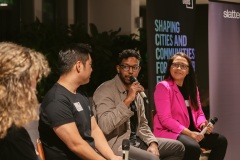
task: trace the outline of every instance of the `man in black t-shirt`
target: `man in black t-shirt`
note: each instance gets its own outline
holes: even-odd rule
[[[92,70],[92,62],[90,54],[91,50],[89,45],[83,44],[78,45],[74,44],[60,51],[59,56],[59,62],[60,77],[56,84],[55,84],[46,95],[41,105],[40,112],[39,128],[40,138],[42,142],[46,159],[53,160],[65,160],[96,159],[103,160],[101,159],[121,160],[121,157],[115,155],[109,146],[102,132],[98,126],[92,112],[88,98],[83,94],[77,91],[79,86],[88,83]]]

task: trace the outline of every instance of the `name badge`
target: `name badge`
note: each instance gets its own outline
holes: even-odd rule
[[[185,100],[185,103],[187,107],[191,107],[190,106],[189,100]]]
[[[81,102],[76,102],[74,103],[73,103],[78,112],[82,111],[83,109],[80,103]]]

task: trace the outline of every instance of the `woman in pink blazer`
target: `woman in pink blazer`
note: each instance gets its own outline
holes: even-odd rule
[[[217,133],[212,133],[213,126],[208,127],[205,135],[200,133],[201,131],[208,123],[202,110],[200,100],[199,94],[196,83],[194,69],[192,63],[190,59],[186,54],[179,52],[172,56],[169,60],[165,76],[165,79],[157,84],[155,89],[154,98],[156,109],[156,114],[154,118],[154,135],[157,137],[176,139],[180,141],[184,144],[185,148],[185,155],[184,160],[199,160],[201,152],[200,147],[208,148],[212,150],[210,155],[209,160],[220,160],[224,159],[227,147],[227,140],[224,136]]]

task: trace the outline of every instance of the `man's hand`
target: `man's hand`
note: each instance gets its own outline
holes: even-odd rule
[[[129,107],[132,102],[134,101],[137,94],[138,93],[144,91],[144,89],[137,80],[136,82],[134,82],[129,86],[128,90],[128,94],[125,100],[124,99],[124,103],[127,104],[125,105]]]
[[[147,151],[150,152],[159,157],[160,155],[158,148],[158,147],[157,143],[153,142],[152,142],[148,148]]]

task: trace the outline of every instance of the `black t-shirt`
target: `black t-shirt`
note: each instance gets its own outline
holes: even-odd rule
[[[94,139],[91,136],[91,118],[93,115],[88,98],[86,96],[79,92],[75,95],[62,86],[56,83],[46,95],[41,105],[40,110],[39,130],[40,138],[42,142],[46,159],[57,160],[66,159],[73,160],[79,160],[79,158],[72,152],[69,149],[58,137],[53,130],[54,127],[60,126],[68,123],[75,122],[77,126],[79,132],[81,136],[91,147],[95,149]]]
[[[12,127],[8,129],[7,135],[4,139],[0,139],[0,159],[3,160],[38,160],[38,158],[36,154],[34,146],[28,133],[25,128],[18,128],[14,126],[12,126]]]
[[[130,104],[130,108],[133,113],[134,111],[134,115],[130,117],[130,126],[131,130],[130,139],[130,144],[134,146],[137,145],[136,142],[137,144],[136,131],[138,123],[137,109],[135,104],[134,101]]]
[[[195,127],[194,128],[193,118],[190,105],[189,99],[189,95],[185,87],[184,86],[180,87],[182,86],[178,86],[179,89],[184,98],[185,102],[188,101],[188,105],[186,104],[188,111],[190,121],[190,125],[189,125],[188,129],[192,131],[197,131]]]

